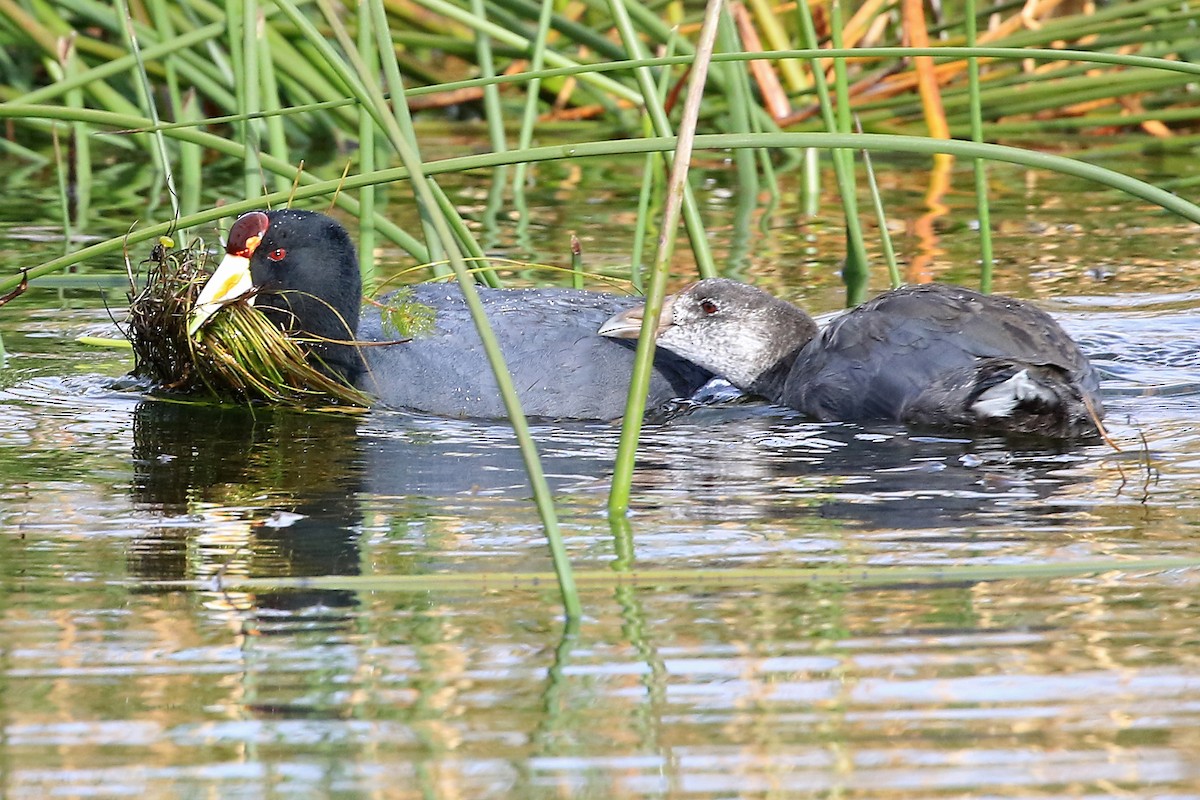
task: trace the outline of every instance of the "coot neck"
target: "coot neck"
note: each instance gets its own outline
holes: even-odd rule
[[[798,355],[802,347],[797,347],[758,375],[748,386],[740,387],[745,391],[762,397],[772,402],[777,402],[783,397],[785,384]]]

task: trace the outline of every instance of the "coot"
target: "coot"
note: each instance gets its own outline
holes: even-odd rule
[[[1096,372],[1076,344],[1049,315],[1026,302],[946,285],[912,285],[889,291],[839,317],[822,331],[803,310],[751,286],[726,279],[705,279],[666,299],[656,343],[729,380],[735,386],[823,421],[890,420],[924,426],[973,428],[1003,433],[1028,433],[1060,437],[1095,436],[1102,409]],[[621,312],[599,329],[602,336],[637,338],[644,310],[640,307]]]
[[[252,302],[284,329],[310,340],[317,365],[377,397],[384,405],[456,417],[501,418],[507,415],[476,329],[457,285],[423,284],[403,288],[367,308],[360,321],[361,282],[354,245],[338,221],[319,213],[290,209],[243,214],[230,228],[225,257],[201,293],[189,327],[194,332],[222,305],[253,290]],[[633,344],[599,336],[597,330],[611,315],[639,304],[636,298],[571,289],[479,289],[479,294],[498,339],[525,412],[530,416],[566,419],[614,419],[623,413],[634,356]],[[650,406],[692,394],[712,376],[706,371],[671,353],[656,357],[649,398]]]

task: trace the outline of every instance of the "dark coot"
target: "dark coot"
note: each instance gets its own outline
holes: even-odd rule
[[[667,299],[657,337],[658,344],[729,380],[735,386],[824,421],[891,420],[922,426],[971,428],[1003,433],[1029,433],[1058,437],[1095,436],[1102,409],[1096,373],[1076,344],[1049,315],[1029,303],[952,286],[935,284],[903,287],[883,294],[835,319],[822,331],[803,310],[748,285],[725,279],[706,279]],[[602,335],[636,339],[643,315],[641,307],[621,312],[601,328]]]
[[[381,299],[382,306],[395,306],[412,325],[408,342],[392,324],[385,324],[380,306],[372,303],[360,317],[361,282],[355,248],[341,224],[322,214],[294,209],[244,214],[231,226],[226,256],[199,297],[190,327],[194,332],[224,303],[255,289],[254,303],[285,330],[315,340],[312,348],[324,368],[372,394],[384,405],[455,417],[499,418],[507,416],[494,376],[465,303],[457,285],[425,284],[410,286]],[[564,419],[614,419],[623,413],[634,357],[633,344],[597,335],[598,328],[612,315],[640,304],[635,298],[571,289],[479,289],[479,294],[498,339],[526,415]],[[708,372],[669,352],[656,357],[647,406],[691,395],[711,377]]]

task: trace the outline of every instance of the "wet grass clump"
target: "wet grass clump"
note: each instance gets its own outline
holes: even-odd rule
[[[129,317],[125,332],[134,349],[134,375],[170,392],[184,394],[204,393],[221,400],[256,402],[310,409],[324,407],[363,408],[371,405],[369,396],[317,369],[300,339],[289,337],[243,297],[225,306],[192,337],[188,332],[188,319],[210,274],[205,250],[198,241],[189,247],[176,249],[165,238],[154,247],[150,257],[140,264],[145,277],[141,280],[130,270],[131,283]]]

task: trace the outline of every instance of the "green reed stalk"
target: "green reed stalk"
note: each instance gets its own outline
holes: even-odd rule
[[[261,110],[263,110],[266,133],[267,151],[276,158],[285,161],[291,158],[282,117],[275,113],[282,109],[273,51],[270,46],[270,36],[258,36],[259,44],[255,51],[258,55],[258,72],[260,79]],[[273,175],[275,190],[282,190],[291,185],[292,179],[281,175]],[[366,146],[360,139],[360,147]]]
[[[92,91],[105,85],[104,81],[114,76],[121,75],[136,67],[137,58],[130,54],[94,66],[62,80],[21,95],[20,103],[42,103],[79,88],[86,86]],[[147,47],[142,51],[142,58],[148,61],[154,61],[177,52],[185,52],[199,43],[211,40],[224,32],[226,26],[222,23],[209,25],[180,35],[176,39],[160,44]]]
[[[121,18],[125,23],[123,27],[127,46],[134,57],[136,65],[135,76],[140,99],[144,111],[153,124],[157,124],[159,120],[157,105],[154,98],[154,92],[142,58],[126,0],[117,0],[116,5]],[[171,162],[167,151],[165,137],[160,133],[154,133],[153,140],[155,145],[153,152],[159,169],[166,183],[174,216],[179,216],[178,196],[175,187]]]
[[[839,56],[884,59],[915,55],[955,58],[976,57],[1012,61],[1025,59],[1070,61],[1079,63],[1082,70],[1089,64],[1109,64],[1133,67],[1144,67],[1191,76],[1200,75],[1200,64],[1151,57],[1086,51],[997,48],[936,47],[932,48],[861,48],[845,50],[803,49],[757,53],[714,53],[713,62],[761,60],[813,59]],[[526,81],[531,77],[545,79],[620,71],[691,63],[691,56],[673,56],[551,68],[536,72],[447,82],[434,86],[416,87],[406,91],[410,97],[469,88],[482,88]],[[110,65],[91,68],[85,73],[86,79],[68,79],[59,84],[32,92],[28,96],[39,102],[47,96],[56,96],[64,88],[102,79],[118,71]],[[306,104],[296,104],[278,113],[285,115],[311,114],[320,110],[340,110],[359,102],[356,98],[344,98],[345,92],[329,88],[329,92],[341,98]],[[289,71],[302,71],[303,63],[293,67],[289,60],[301,57],[274,29],[268,28],[267,34],[273,51],[281,47],[287,49],[275,53],[276,60],[289,64]],[[239,115],[211,117],[212,124],[237,121],[245,117]],[[878,118],[878,112],[860,112],[859,116],[865,121]],[[145,51],[148,58],[152,50],[163,54],[172,49],[160,45]],[[211,40],[211,27],[204,29],[202,40]],[[180,123],[165,123],[153,128],[165,130]],[[1000,94],[989,88],[987,96],[990,102]],[[947,104],[952,106],[957,102],[951,93],[947,93]],[[132,58],[120,60],[127,68],[133,64]],[[869,104],[876,109],[883,107],[883,102]],[[260,113],[249,116],[266,118],[270,115]],[[332,87],[323,77],[323,86]]]
[[[699,272],[702,277],[713,277],[716,272],[703,221],[691,185],[685,185],[683,199],[683,217]],[[639,101],[651,119],[654,129],[659,136],[671,136],[671,125],[649,68],[637,68],[633,71],[642,95]],[[640,7],[632,0],[609,0],[609,6],[615,26],[628,53],[636,58],[644,58],[643,46],[630,18],[630,7]]]
[[[775,166],[772,161],[771,153],[766,148],[761,148],[756,151],[759,159],[759,166],[762,176],[762,181],[767,187],[769,194],[768,206],[764,209],[763,222],[770,216],[769,211],[775,207],[780,195]],[[761,119],[754,115],[751,119],[752,133],[759,134],[764,132]],[[785,170],[795,165],[797,158],[793,155],[788,158],[784,166]]]
[[[851,233],[851,226],[858,216],[852,162],[847,151],[834,150],[831,154],[835,177],[841,196],[847,228],[847,269],[855,258],[850,249],[855,241],[862,245],[861,229],[856,240]],[[829,133],[839,132],[839,124],[835,117],[827,83],[819,61],[815,61],[812,66],[813,85],[817,95],[822,118]],[[802,1],[798,6],[801,33],[810,52],[819,52],[819,42],[808,4]],[[862,301],[860,297],[857,301],[849,289],[849,282],[847,278],[848,293],[847,302],[850,306]],[[865,248],[858,261],[861,266],[866,264]],[[848,107],[848,98],[842,96],[838,105]],[[831,29],[839,30],[835,24]]]
[[[994,260],[991,233],[989,196],[987,182],[986,161],[976,157],[973,161],[977,212],[980,239],[981,263],[980,288],[985,293],[991,291]],[[967,59],[968,75],[968,87],[970,98],[971,138],[975,143],[983,142],[982,107],[978,58],[970,55]],[[966,0],[966,35],[968,47],[975,47],[977,40],[975,0]]]
[[[775,49],[784,48],[790,41],[790,35],[783,24],[783,17],[776,12],[770,0],[749,0],[748,4],[753,11],[755,20],[760,27],[765,42]],[[807,86],[802,66],[798,61],[788,60],[780,63],[780,71],[790,91],[795,92],[801,91]]]
[[[474,17],[468,11],[457,6],[447,0],[420,0],[420,5],[432,11],[481,33],[489,35],[496,41],[527,52],[531,43],[519,34],[481,18]],[[645,101],[637,91],[584,67],[580,73],[580,80],[591,84],[599,91],[620,99],[639,104]],[[546,63],[559,67],[581,67],[576,61],[549,49],[545,54]],[[518,76],[517,81],[525,80],[527,76]]]
[[[146,5],[159,42],[169,42],[176,40],[176,34],[167,0],[146,0]],[[174,119],[178,119],[182,102],[183,93],[180,87],[176,59],[167,57],[162,60],[163,75],[170,104],[170,116]],[[142,59],[149,61],[149,57],[143,48]]]
[[[231,51],[240,53],[240,72],[235,72],[234,81],[243,106],[240,110],[248,112],[263,110],[260,71],[261,50],[257,33],[258,0],[231,0],[240,4],[241,18],[239,28],[230,32],[240,34],[240,40],[234,39],[231,44]],[[246,197],[256,196],[267,191],[263,181],[264,173],[260,163],[259,154],[262,148],[262,119],[247,119],[242,125],[242,134],[246,143],[247,158],[244,167],[244,178],[248,191]]]
[[[202,147],[192,142],[179,141],[177,149],[181,181],[180,204],[181,215],[186,216],[196,213],[200,208],[204,151]],[[179,120],[193,124],[198,128],[201,124],[201,116],[195,91],[189,88],[184,94],[177,116]]]
[[[975,56],[979,58],[1016,62],[1028,59],[1039,61],[1071,61],[1083,64],[1108,64],[1130,67],[1143,67],[1193,76],[1200,75],[1200,64],[1149,56],[1066,49],[940,46],[921,48],[907,47],[817,48],[812,47],[751,53],[740,52],[713,54],[712,63],[761,60],[776,61],[790,59],[813,60],[838,58],[874,59],[885,61],[914,56],[930,56],[947,61]],[[410,93],[414,97],[423,94],[496,84],[519,83],[535,76],[544,80],[558,77],[594,75],[648,68],[691,64],[694,57],[690,54],[659,57],[637,57],[624,60],[590,64],[571,64],[548,68],[537,73],[530,72],[512,75],[501,75],[487,81],[479,78],[446,82],[436,86],[413,89]],[[547,53],[547,63],[555,61],[551,53]]]
[[[584,289],[584,284],[583,280],[584,274],[582,251],[582,245],[577,235],[572,234],[570,238],[571,266],[572,288],[579,289]]]
[[[414,152],[419,153],[419,145],[407,103],[407,95],[396,57],[395,48],[390,38],[386,11],[381,0],[370,0],[371,16],[383,67],[383,72],[392,101],[391,105],[393,117],[401,135],[405,136]],[[494,288],[500,286],[500,281],[494,270],[487,265],[485,254],[451,200],[437,182],[431,182],[431,188],[437,201],[438,210],[454,232],[459,245],[479,265],[474,274],[474,279]],[[386,117],[386,102],[381,91],[375,84],[372,71],[362,71],[360,75],[365,84],[371,86],[374,92],[375,102],[385,104],[381,111]],[[348,36],[341,32],[340,37],[348,41]],[[354,52],[349,50],[351,61],[355,58]],[[431,241],[436,244],[439,240],[435,235]],[[431,256],[437,251],[431,248]]]
[[[879,229],[881,248],[888,270],[890,284],[894,288],[901,284],[902,280],[896,259],[893,244],[887,224],[886,213],[873,168],[869,150],[860,150],[865,170],[869,190]],[[861,133],[861,127],[857,132]]]
[[[727,88],[728,112],[730,116],[730,132],[749,133],[752,129],[752,110],[755,105],[749,83],[749,73],[746,64],[729,63],[720,65],[725,78],[724,84]],[[755,151],[741,150],[733,154],[736,173],[741,197],[757,198],[760,189],[759,185]],[[718,29],[718,42],[721,48],[728,52],[737,52],[742,50],[731,14],[726,9],[722,14]]]
[[[77,121],[70,124],[71,136],[75,203],[74,208],[74,218],[81,227],[86,225],[89,217],[93,175],[91,153],[91,138],[87,126]],[[81,68],[73,40],[64,41],[62,64],[62,74],[65,79],[77,74]],[[82,89],[77,88],[68,92],[63,99],[67,106],[75,108],[85,108],[85,102]]]
[[[430,220],[437,238],[445,250],[493,371],[521,452],[536,504],[543,523],[563,600],[564,610],[568,617],[579,617],[582,613],[569,559],[555,513],[552,495],[509,371],[450,222],[442,215],[431,213]],[[386,103],[352,47],[346,49],[346,56],[353,62],[354,70],[344,63],[328,43],[289,0],[277,0],[279,5],[315,48],[323,53],[342,81],[363,100],[364,108],[380,123],[408,172],[418,199],[432,212],[438,205],[433,182],[428,177],[412,142],[415,138],[410,128],[407,133],[401,129],[399,120],[407,119],[407,109],[400,111],[403,95],[397,98],[395,116],[385,113]],[[348,39],[327,0],[318,0],[318,4],[339,39]]]
[[[66,119],[117,130],[143,130],[151,124],[145,117],[119,114],[93,109],[73,109],[55,105],[30,107],[0,104],[0,119],[37,120]],[[354,216],[360,211],[356,197],[337,191],[344,186],[340,179],[324,181],[307,171],[298,171],[295,165],[264,155],[262,161],[264,168],[274,173],[298,179],[303,188],[296,193],[297,199],[330,195],[336,197],[336,205]],[[170,138],[201,146],[205,149],[237,160],[245,157],[243,144],[224,137],[208,133],[197,126],[188,127],[166,126],[161,129]],[[207,222],[244,211],[262,208],[266,204],[285,204],[290,198],[290,189],[271,194],[261,199],[249,199],[217,209],[215,213],[200,211],[180,221],[183,227]],[[380,232],[408,252],[419,262],[426,263],[431,259],[424,245],[387,218],[376,216],[376,226]],[[355,189],[368,184],[386,182],[358,179],[343,188]],[[408,171],[401,169],[399,173],[383,171],[374,174],[392,174],[394,179],[407,177]],[[129,238],[130,243],[143,240],[135,231]],[[324,186],[323,191],[311,192],[311,187],[318,184]]]
[[[503,113],[498,88],[494,83],[483,88],[483,102],[487,127],[492,150],[496,152],[502,152],[507,149],[507,145],[503,119]],[[491,37],[481,31],[475,31],[476,60],[482,79],[494,78],[498,74],[493,59]],[[481,19],[486,19],[484,0],[470,0],[472,14]]]
[[[35,5],[33,10],[39,14],[39,18],[35,19],[22,10],[18,11],[10,5],[4,7],[4,17],[15,23],[14,30],[29,37],[30,41],[39,49],[48,62],[58,61],[58,41],[64,37],[73,37],[76,49],[81,52],[92,41],[75,31],[49,7]],[[108,110],[131,114],[137,112],[138,107],[127,99],[121,92],[109,85],[102,83],[88,88],[97,103]],[[114,22],[113,32],[124,38],[125,21],[110,7],[107,12]],[[103,45],[106,51],[120,53],[119,48],[113,45]],[[153,141],[149,141],[147,151],[153,159]],[[129,69],[136,69],[135,59],[131,59]]]
[[[376,234],[374,222],[376,210],[376,192],[374,186],[364,186],[358,193],[360,202],[359,221],[359,269],[366,285],[374,285]],[[358,0],[357,15],[357,47],[364,64],[374,71],[382,67],[373,32],[372,12],[368,0]],[[360,171],[365,173],[376,170],[376,128],[370,114],[360,110],[359,118],[358,151]],[[403,102],[403,98],[396,98],[392,102]]]
[[[698,41],[673,159],[657,254],[646,297],[644,314],[611,484],[608,508],[611,517],[627,514],[638,440],[644,416],[655,347],[654,335],[659,323],[675,240],[688,184],[688,174],[697,123],[711,57],[724,4],[723,0],[708,0]]]
[[[833,159],[842,159],[842,169],[836,172],[845,215],[847,250],[842,272],[843,281],[847,290],[847,306],[857,305],[865,300],[867,285],[869,264],[858,210],[856,182],[854,178],[853,151],[840,149],[832,154]],[[845,59],[834,59],[837,124],[837,132],[842,133],[851,133],[851,104]],[[830,0],[830,16],[831,46],[836,49],[842,49],[842,32],[843,26],[840,0]],[[806,2],[798,4],[807,8]]]
[[[538,120],[539,94],[542,80],[532,77],[527,83],[525,101],[518,138],[518,148],[523,150],[532,146],[533,132]],[[535,72],[543,68],[552,13],[554,6],[552,2],[542,2],[531,54],[529,68]],[[514,193],[524,193],[528,164],[518,163],[514,171],[513,184]]]
[[[644,161],[641,186],[639,192],[638,208],[631,250],[631,281],[636,291],[644,292],[644,269],[643,254],[651,218],[650,209],[655,190],[661,186],[664,179],[666,162],[660,153],[648,153]],[[665,96],[669,90],[672,72],[669,66],[661,71],[657,88],[659,96]],[[643,136],[653,135],[653,124],[647,114],[642,117]],[[666,52],[668,56],[672,54],[678,41],[678,37],[674,31],[666,43]]]
[[[227,17],[227,34],[229,42],[230,76],[235,98],[235,110],[243,119],[235,125],[236,135],[243,146],[242,155],[242,194],[248,199],[262,194],[261,182],[259,178],[260,170],[257,160],[257,144],[250,139],[250,113],[258,110],[249,104],[247,96],[247,82],[244,62],[247,51],[242,30],[244,25],[243,0],[225,0],[225,9]]]
[[[604,29],[593,29],[585,24],[570,19],[556,12],[551,17],[553,28],[558,31],[571,42],[581,47],[586,48],[604,59],[619,59],[625,55],[623,48],[608,38]],[[493,6],[505,9],[516,15],[529,19],[536,19],[541,12],[542,4],[533,0],[494,0]],[[593,8],[603,8],[597,3],[592,3]]]
[[[64,256],[72,251],[73,243],[71,212],[68,189],[68,159],[63,155],[59,132],[60,128],[56,125],[52,130],[53,151],[55,155],[55,172],[63,233],[63,239],[62,243]]]

